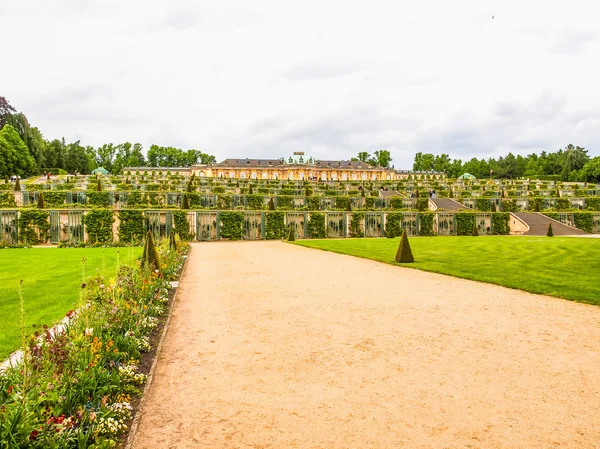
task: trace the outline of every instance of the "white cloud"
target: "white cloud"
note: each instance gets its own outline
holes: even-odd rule
[[[510,152],[554,150],[570,143],[588,147],[591,154],[598,155],[600,111],[595,96],[600,67],[595,61],[600,45],[594,11],[589,1],[562,2],[477,0],[406,2],[379,1],[353,2],[308,0],[298,3],[257,0],[253,2],[163,1],[22,0],[3,12],[3,68],[0,72],[1,93],[50,138],[81,139],[84,144],[96,145],[127,140],[201,149],[223,157],[282,157],[294,150],[303,150],[321,159],[350,157],[363,150],[391,149],[395,167],[410,168],[415,151],[447,152],[455,158],[488,157]]]

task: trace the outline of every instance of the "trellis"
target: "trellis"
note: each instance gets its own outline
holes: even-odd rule
[[[380,237],[384,236],[385,229],[384,226],[384,214],[380,212],[365,212],[365,237]]]
[[[196,240],[202,241],[206,241],[217,240],[219,237],[219,227],[218,212],[197,212],[195,217],[196,219]]]
[[[243,240],[256,240],[264,238],[264,213],[260,212],[244,212],[243,233]]]
[[[327,212],[326,215],[326,221],[327,237],[334,238],[345,237],[347,233],[346,230],[347,228],[346,213],[342,212]]]
[[[0,242],[11,244],[16,244],[18,241],[18,220],[17,222],[18,215],[17,211],[0,211]]]
[[[305,238],[307,234],[308,214],[305,212],[288,212],[286,215],[286,224],[288,227],[291,226],[295,229],[295,236],[298,238]]]

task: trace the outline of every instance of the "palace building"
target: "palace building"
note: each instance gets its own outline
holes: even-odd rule
[[[318,160],[306,155],[302,152],[295,152],[289,158],[273,159],[227,159],[217,164],[207,165],[196,165],[184,168],[142,167],[125,167],[122,172],[141,173],[160,172],[164,174],[169,173],[174,173],[191,176],[227,179],[317,181],[377,181],[406,179],[410,176],[418,179],[427,177],[439,179],[445,177],[445,173],[435,172],[419,172],[389,168],[378,167],[362,161],[348,161]]]

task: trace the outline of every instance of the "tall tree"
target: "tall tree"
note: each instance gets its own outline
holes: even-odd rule
[[[5,124],[0,133],[0,138],[2,141],[0,158],[4,161],[3,167],[4,173],[0,173],[0,176],[5,176],[18,175],[22,177],[34,174],[37,170],[36,164],[27,147],[20,137],[18,133],[11,124]]]
[[[16,113],[16,109],[11,105],[5,97],[0,96],[0,129],[2,129],[11,115]]]
[[[369,163],[380,167],[389,168],[392,160],[391,155],[389,150],[378,150],[374,152],[374,157],[368,160]]]

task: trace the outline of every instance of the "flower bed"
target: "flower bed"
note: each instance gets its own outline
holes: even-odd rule
[[[55,330],[45,329],[43,334],[26,338],[23,330],[22,335],[23,361],[0,375],[0,447],[65,448],[113,448],[126,431],[152,363],[153,347],[158,340],[158,330],[166,314],[170,293],[170,281],[177,279],[182,269],[188,247],[180,245],[178,250],[171,249],[166,239],[159,248],[161,270],[152,272],[138,268],[121,267],[116,278],[111,280],[99,278],[83,283],[77,312],[71,311],[64,325]]]

